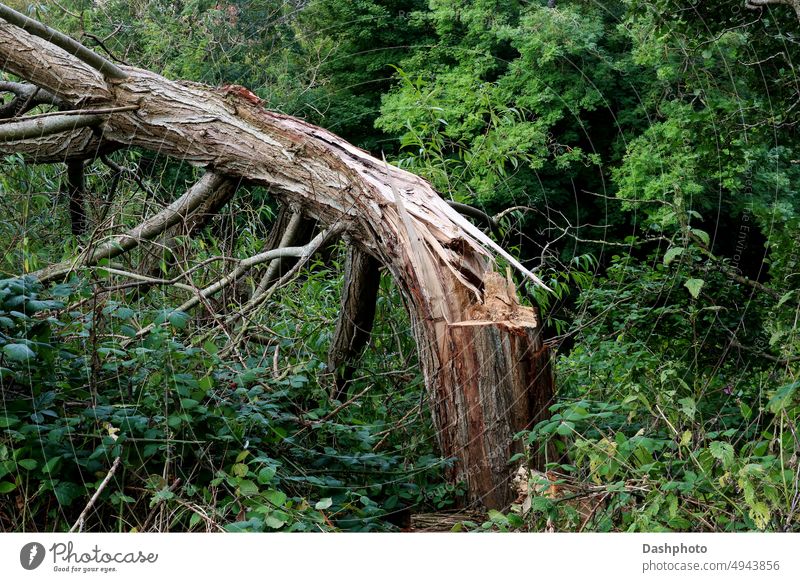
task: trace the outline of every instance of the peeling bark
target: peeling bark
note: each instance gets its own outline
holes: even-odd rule
[[[179,158],[222,175],[266,185],[279,198],[324,225],[343,227],[347,240],[385,265],[399,286],[407,306],[436,426],[441,455],[458,460],[450,473],[452,479],[466,481],[471,498],[499,508],[511,500],[510,473],[506,461],[513,448],[509,437],[532,422],[553,393],[547,351],[541,342],[538,318],[533,310],[519,305],[514,291],[505,287],[506,311],[492,308],[498,275],[493,272],[492,254],[499,254],[536,283],[540,281],[449,205],[421,178],[380,161],[329,132],[292,117],[269,111],[236,94],[191,83],[170,81],[154,73],[130,67],[121,67],[127,78],[108,82],[95,70],[59,48],[0,21],[0,61],[6,69],[77,107],[137,107],[136,111],[117,112],[102,124],[103,140],[122,146],[136,146]],[[16,152],[31,146],[29,142],[0,144],[0,154]],[[135,244],[136,236],[121,237],[121,244]]]

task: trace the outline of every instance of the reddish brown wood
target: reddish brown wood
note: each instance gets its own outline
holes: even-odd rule
[[[519,305],[514,288],[494,272],[492,254],[501,254],[527,276],[536,278],[451,207],[422,178],[382,162],[327,131],[298,119],[266,110],[239,93],[164,78],[152,72],[122,66],[128,78],[107,83],[98,72],[56,47],[0,20],[0,62],[6,70],[36,84],[73,106],[112,107],[136,106],[137,110],[109,114],[102,127],[103,143],[144,148],[180,158],[221,175],[268,186],[273,194],[325,225],[344,224],[349,241],[384,264],[404,295],[438,434],[441,455],[457,459],[450,477],[467,482],[470,498],[498,508],[511,500],[509,457],[514,450],[512,434],[544,415],[553,390],[547,351],[542,344],[538,318],[533,310]],[[0,143],[0,154],[18,152],[36,156],[37,140]],[[86,140],[86,130],[63,135],[71,154],[80,142],[96,148],[96,140]],[[51,139],[40,145],[50,155],[59,148]]]

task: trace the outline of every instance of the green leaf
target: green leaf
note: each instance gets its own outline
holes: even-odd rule
[[[201,515],[198,513],[193,513],[189,521],[189,529],[191,530],[195,528],[199,523],[201,520]]]
[[[767,405],[768,410],[774,414],[778,414],[789,406],[793,396],[800,384],[800,382],[794,382],[778,389],[774,395],[769,401]]]
[[[561,422],[558,426],[556,431],[558,435],[566,436],[572,434],[574,429],[574,423],[570,422]]]
[[[7,494],[13,491],[18,487],[15,483],[5,482],[0,482],[0,494]]]
[[[246,476],[249,470],[247,465],[242,463],[237,463],[233,465],[232,470],[233,475],[241,478]]]
[[[59,456],[54,456],[49,459],[42,468],[42,473],[52,473],[52,472],[59,463],[60,465],[61,457]]]
[[[664,256],[663,261],[665,266],[668,266],[675,258],[679,256],[684,252],[684,248],[680,247],[673,247],[668,249]]]
[[[17,462],[17,464],[27,470],[33,470],[38,466],[38,462],[34,459],[24,459]]]
[[[724,467],[727,468],[733,463],[734,457],[734,447],[728,443],[720,441],[714,441],[710,444],[709,449],[713,457],[721,461]]]
[[[11,343],[13,344],[8,344],[3,347],[3,352],[10,360],[22,362],[35,358],[36,354],[27,345],[18,343]]]
[[[253,496],[257,494],[259,490],[257,485],[253,481],[247,480],[242,480],[239,484],[239,491],[240,495],[247,497]]]
[[[273,515],[271,515],[266,517],[264,522],[266,526],[273,529],[277,529],[281,527],[286,523],[286,519],[281,519]]]
[[[708,247],[710,243],[710,239],[709,234],[702,230],[693,228],[692,227],[691,231],[695,236],[701,240],[706,247]]]
[[[694,398],[690,397],[679,399],[678,402],[681,406],[681,410],[690,420],[694,419],[696,412],[696,402]]]
[[[757,501],[752,504],[748,513],[750,518],[755,522],[756,527],[760,530],[766,529],[769,524],[770,516],[770,511],[768,506],[763,501]]]
[[[276,473],[276,467],[264,467],[259,471],[257,475],[257,479],[260,484],[265,484],[270,483],[273,479]]]
[[[778,307],[782,306],[785,302],[789,300],[796,290],[793,289],[784,294],[780,299],[777,304],[777,308]]]
[[[279,507],[283,506],[287,499],[286,494],[280,491],[274,490],[268,490],[265,494],[265,498],[271,503],[276,506]]]
[[[19,423],[19,419],[17,417],[13,416],[0,415],[0,428],[8,428],[15,425]]]
[[[704,280],[693,278],[689,278],[683,285],[687,288],[694,299],[697,299],[704,284]]]
[[[190,317],[187,313],[180,311],[175,310],[171,312],[168,316],[169,323],[174,327],[178,329],[184,329],[189,321]]]
[[[333,503],[331,498],[327,497],[322,499],[315,504],[315,509],[318,510],[323,510],[327,509],[332,506]]]

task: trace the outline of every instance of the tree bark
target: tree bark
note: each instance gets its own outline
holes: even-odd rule
[[[354,246],[349,247],[344,270],[344,282],[342,292],[341,309],[328,353],[328,368],[334,375],[335,388],[332,395],[334,399],[345,402],[348,384],[351,380],[358,360],[370,338],[374,322],[380,278],[380,264],[376,259]]]
[[[348,241],[379,260],[394,277],[406,303],[435,422],[441,455],[457,459],[449,474],[453,480],[466,480],[470,498],[498,508],[511,500],[509,456],[514,449],[509,437],[545,413],[538,409],[553,396],[547,349],[542,345],[538,319],[533,309],[519,305],[515,292],[505,286],[503,310],[494,307],[497,281],[506,281],[493,272],[492,253],[500,255],[531,279],[541,282],[449,205],[421,178],[380,161],[329,132],[292,117],[268,111],[232,93],[195,84],[168,80],[154,73],[131,67],[121,67],[127,78],[107,81],[95,70],[59,48],[6,23],[0,21],[0,61],[4,68],[77,107],[137,107],[137,111],[124,111],[106,115],[100,128],[104,141],[158,151],[236,179],[245,179],[268,187],[277,197],[325,225],[343,227]],[[31,146],[28,140],[15,149],[14,142],[0,143],[0,153],[12,153]]]
[[[62,188],[66,192],[68,199],[70,220],[71,224],[71,231],[74,236],[80,236],[84,234],[86,230],[87,220],[85,204],[85,177],[84,173],[85,167],[83,159],[66,162],[66,176]]]
[[[301,212],[293,211],[285,206],[280,209],[275,226],[264,248],[271,249],[292,246],[301,246],[308,243],[312,239],[316,225],[316,221],[305,218]],[[298,259],[291,257],[282,257],[273,260],[269,263],[261,278],[253,296],[257,296],[263,293],[295,265]]]

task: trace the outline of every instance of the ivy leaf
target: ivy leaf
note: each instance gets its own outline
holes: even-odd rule
[[[10,360],[22,362],[35,358],[36,354],[27,345],[18,343],[11,343],[13,344],[8,344],[3,347],[3,352]]]
[[[694,299],[697,299],[704,284],[704,280],[700,279],[690,278],[683,284],[689,291],[691,295]]]

